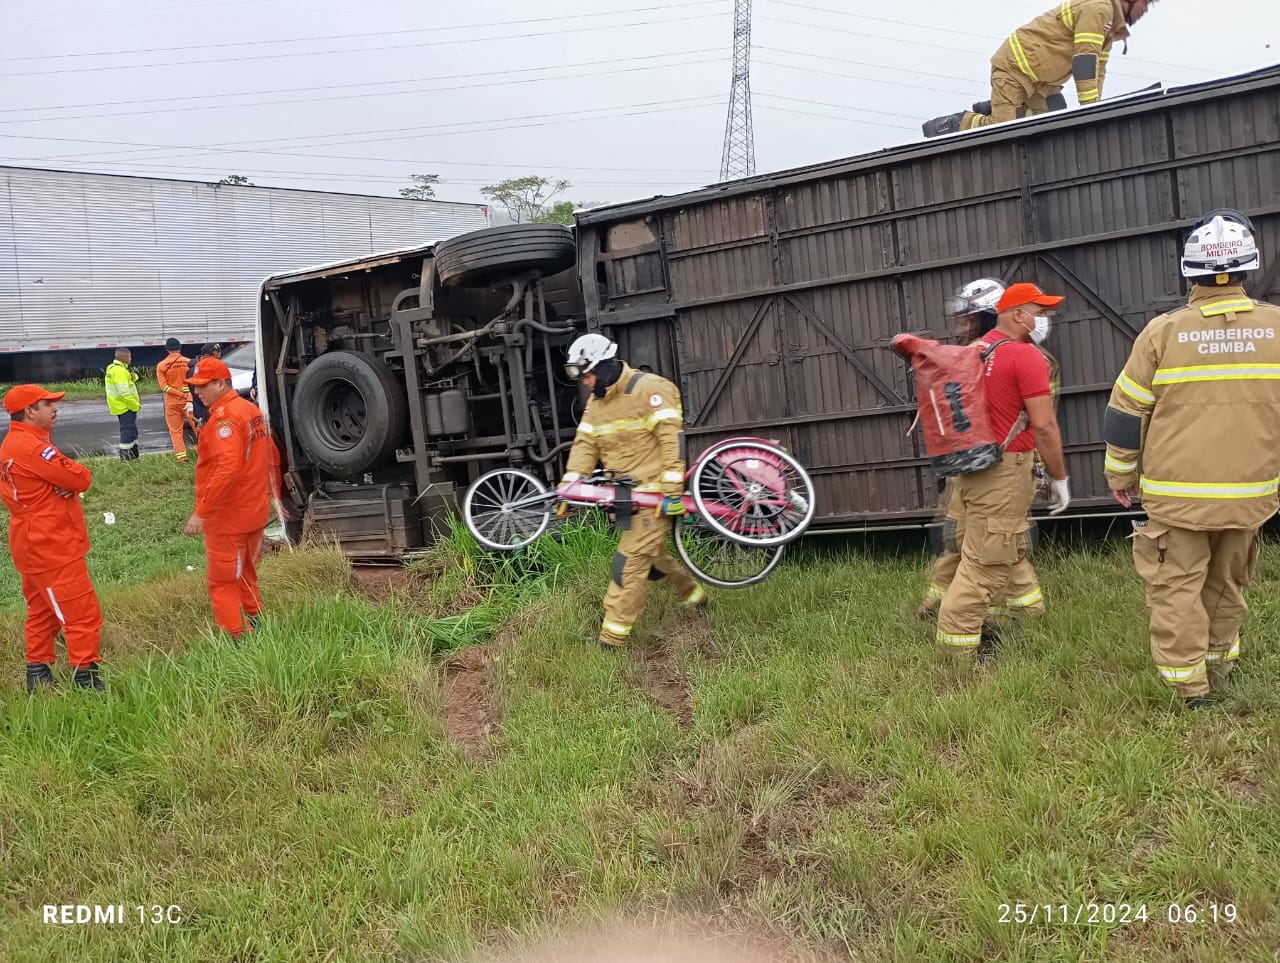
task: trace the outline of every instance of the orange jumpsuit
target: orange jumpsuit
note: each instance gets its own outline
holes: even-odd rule
[[[263,534],[269,518],[272,445],[265,419],[258,407],[230,389],[210,407],[209,417],[199,436],[195,483],[196,494],[195,515],[204,520],[208,589],[216,623],[234,637],[240,637],[244,628],[242,615],[255,616],[262,610],[256,568],[261,553]]]
[[[194,430],[194,417],[187,415],[187,406],[192,400],[191,390],[186,383],[189,360],[178,351],[173,351],[156,366],[157,377],[164,397],[165,418],[174,452],[179,462],[188,459],[183,430],[184,423],[189,421]]]
[[[90,546],[84,513],[78,495],[89,488],[93,477],[87,467],[62,454],[51,442],[49,433],[22,422],[11,421],[9,430],[0,445],[0,497],[10,512],[9,545],[27,606],[25,637],[28,663],[54,664],[56,657],[54,643],[60,629],[64,633],[69,662],[76,669],[100,660],[101,610],[84,560]]]

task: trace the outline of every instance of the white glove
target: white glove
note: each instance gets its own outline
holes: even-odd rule
[[[187,402],[185,406],[185,411],[189,413],[193,413],[194,409],[192,402]]]
[[[1051,480],[1049,503],[1049,515],[1057,515],[1064,511],[1069,505],[1071,501],[1071,496],[1068,477],[1064,477],[1062,480]]]

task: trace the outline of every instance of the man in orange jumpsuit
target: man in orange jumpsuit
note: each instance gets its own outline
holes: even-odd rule
[[[89,488],[93,477],[87,468],[61,453],[49,440],[63,392],[50,392],[37,385],[24,383],[7,391],[2,402],[10,417],[9,430],[0,445],[0,497],[10,512],[9,545],[27,607],[25,630],[28,691],[57,685],[51,669],[55,659],[55,638],[62,629],[76,686],[102,690],[104,686],[99,676],[101,609],[84,560],[90,546],[84,514],[78,495]]]
[[[170,433],[173,450],[178,461],[185,462],[188,458],[184,436],[184,423],[190,423],[194,431],[195,425],[190,387],[186,383],[189,361],[181,352],[180,340],[171,337],[165,342],[169,354],[156,366],[157,378],[163,394],[166,424]]]
[[[262,607],[255,568],[261,553],[264,530],[269,519],[272,445],[262,411],[233,390],[230,371],[219,358],[203,357],[187,381],[210,413],[199,435],[195,481],[196,507],[183,532],[189,536],[204,533],[207,564],[207,584],[216,623],[236,639],[244,632],[244,615],[251,630],[257,627]]]

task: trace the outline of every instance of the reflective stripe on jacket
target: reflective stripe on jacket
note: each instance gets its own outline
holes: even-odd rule
[[[685,463],[681,453],[683,418],[680,394],[675,385],[659,375],[637,371],[624,364],[620,378],[607,389],[604,397],[591,397],[577,430],[566,468],[565,481],[572,481],[593,471],[598,463],[609,469],[635,478],[640,487],[675,496],[683,494]]]
[[[1012,32],[992,58],[992,66],[1022,76],[1029,90],[1044,95],[1057,92],[1074,77],[1078,100],[1082,105],[1100,100],[1110,50],[1116,40],[1129,37],[1119,0],[1062,0],[1059,4]]]
[[[136,386],[137,376],[122,362],[114,360],[107,366],[104,377],[104,383],[109,411],[113,415],[119,415],[129,411],[140,412],[141,405],[140,396]]]
[[[1140,333],[1111,393],[1109,418],[1127,423],[1140,441],[1137,448],[1108,441],[1104,470],[1112,490],[1140,489],[1143,507],[1152,519],[1176,527],[1199,530],[1252,529],[1267,521],[1280,507],[1280,307],[1249,299],[1240,286],[1207,287],[1194,285],[1188,306],[1153,319]]]

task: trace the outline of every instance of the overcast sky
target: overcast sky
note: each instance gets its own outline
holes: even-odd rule
[[[393,195],[412,173],[438,173],[441,199],[477,202],[482,185],[531,172],[569,180],[574,202],[619,201],[692,188],[718,180],[730,75],[733,0],[599,0],[469,0],[465,4],[438,0],[199,0],[185,4],[147,0],[6,0],[0,45],[0,163],[209,180],[241,172],[258,184]],[[921,0],[908,4],[847,0],[754,0],[752,73],[757,171],[777,170],[920,140],[920,121],[986,97],[989,56],[1011,29],[1044,11],[1046,0]],[[1158,82],[1172,87],[1242,72],[1280,61],[1280,4],[1273,0],[1236,0],[1223,17],[1178,0],[1164,0],[1135,27],[1127,56],[1112,55],[1103,98]]]

